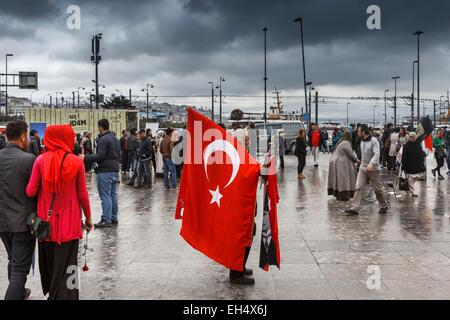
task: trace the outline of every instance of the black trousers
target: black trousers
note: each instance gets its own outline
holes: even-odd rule
[[[128,167],[127,165],[128,161],[128,156],[127,151],[122,151],[121,158],[121,167],[122,171],[127,171]]]
[[[9,284],[5,296],[5,300],[23,300],[24,296],[25,286],[31,266],[36,241],[29,231],[26,232],[16,233],[3,232],[5,233],[0,233],[0,237],[6,249],[8,260],[8,276]]]
[[[78,253],[79,240],[74,240],[60,245],[53,242],[39,242],[39,266],[41,277],[41,282],[44,295],[49,294],[48,300],[79,300],[78,263],[77,259]]]
[[[440,173],[441,175],[440,170],[444,165],[445,157],[443,155],[435,153],[435,157],[437,165],[437,167],[433,170],[436,170],[440,176]]]
[[[297,168],[298,174],[302,174],[305,166],[306,164],[306,156],[302,155],[297,157],[298,159],[298,164]]]
[[[280,161],[280,168],[284,168],[285,167],[284,162],[284,156],[280,155],[279,157]]]

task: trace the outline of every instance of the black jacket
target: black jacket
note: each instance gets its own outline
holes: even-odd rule
[[[98,166],[94,169],[96,173],[113,173],[119,171],[120,147],[119,141],[109,130],[99,136],[97,146],[96,153],[85,157],[86,160],[92,162],[96,162]]]
[[[416,142],[409,141],[403,146],[402,159],[402,170],[407,174],[416,174],[421,173],[426,171],[424,163],[425,159],[425,155],[420,144]]]
[[[16,233],[30,231],[27,222],[27,218],[30,213],[36,210],[36,199],[27,197],[26,192],[26,188],[30,178],[33,166],[35,160],[35,156],[22,150],[17,146],[13,144],[9,144],[4,149],[0,151],[0,217],[0,232],[9,232]]]
[[[140,160],[151,159],[152,157],[153,152],[153,148],[150,140],[146,137],[139,143],[138,156],[138,157]]]
[[[295,152],[295,156],[299,157],[302,156],[306,156],[307,152],[307,148],[305,140],[298,137],[296,139]]]
[[[127,151],[130,152],[137,151],[139,146],[139,142],[136,136],[134,135],[130,135],[127,139]]]

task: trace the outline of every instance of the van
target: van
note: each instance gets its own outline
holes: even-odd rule
[[[266,128],[270,132],[274,130],[284,129],[285,133],[286,141],[286,154],[290,153],[292,154],[294,153],[296,138],[300,129],[304,129],[306,132],[307,125],[299,121],[271,121],[273,122],[261,123],[255,123],[256,130],[260,130]]]

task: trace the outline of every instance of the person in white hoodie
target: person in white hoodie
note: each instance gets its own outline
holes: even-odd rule
[[[380,144],[378,140],[370,134],[370,130],[367,125],[361,125],[361,162],[356,182],[356,188],[354,198],[350,209],[346,210],[346,215],[358,215],[365,189],[365,187],[368,183],[370,181],[380,206],[379,214],[385,214],[387,211],[387,204],[381,182],[380,169]]]

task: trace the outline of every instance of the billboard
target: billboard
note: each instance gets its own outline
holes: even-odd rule
[[[19,72],[19,88],[22,89],[33,89],[37,90],[38,88],[38,73],[36,72]]]

